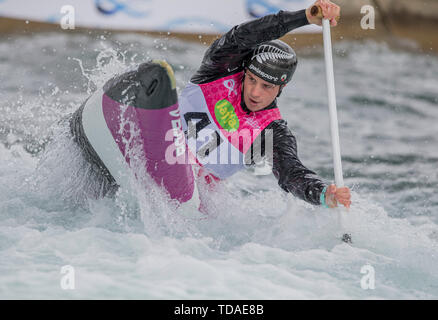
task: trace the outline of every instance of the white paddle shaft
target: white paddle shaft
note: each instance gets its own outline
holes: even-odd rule
[[[332,53],[330,22],[326,19],[322,19],[323,30],[324,52],[325,59],[326,79],[328,94],[329,113],[333,158],[335,178],[335,183],[337,187],[343,187],[344,185],[342,170],[338,125],[336,101],[334,77]]]

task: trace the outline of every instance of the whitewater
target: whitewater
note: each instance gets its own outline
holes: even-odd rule
[[[334,44],[334,63],[344,183],[352,189],[352,206],[345,214],[342,227],[352,235],[353,245],[339,241],[342,234],[337,211],[313,206],[282,191],[272,175],[260,175],[254,170],[240,173],[227,180],[216,194],[210,194],[209,214],[206,219],[186,208],[179,208],[145,175],[128,199],[122,192],[114,198],[95,199],[96,186],[90,178],[93,174],[70,137],[64,120],[92,93],[114,75],[150,59],[164,59],[174,68],[179,93],[199,66],[207,46],[173,39],[131,34],[96,35],[78,32],[71,34],[53,32],[24,36],[1,36],[0,44],[0,299],[438,299],[438,143],[437,139],[438,101],[438,58],[409,50],[393,49],[383,43],[342,41]],[[299,63],[293,79],[279,99],[280,110],[297,139],[299,156],[303,163],[329,182],[334,181],[322,45],[297,51]],[[62,288],[63,266],[71,266],[74,271],[74,290]],[[373,270],[374,287],[364,287],[364,277],[370,276],[369,270]]]

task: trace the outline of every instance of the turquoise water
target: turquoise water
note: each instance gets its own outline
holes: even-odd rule
[[[336,43],[334,59],[344,183],[352,188],[352,208],[342,212],[342,227],[338,220],[339,212],[312,206],[281,191],[273,175],[259,176],[250,171],[231,177],[217,194],[211,195],[211,214],[208,219],[196,220],[196,213],[177,209],[163,200],[163,193],[151,183],[135,195],[136,203],[128,203],[122,198],[97,200],[86,196],[93,184],[87,178],[87,166],[58,121],[73,111],[97,88],[113,75],[150,58],[166,59],[174,68],[179,92],[199,65],[206,47],[181,41],[128,34],[99,37],[84,34],[43,33],[33,36],[3,36],[0,40],[0,217],[0,298],[51,299],[87,298],[162,299],[438,299],[438,187],[438,143],[437,139],[438,101],[438,58],[390,48],[373,42],[355,43],[348,42]],[[333,172],[322,47],[298,51],[299,65],[293,80],[279,99],[280,110],[297,138],[299,155],[303,163],[329,181],[333,180]],[[74,267],[75,290],[63,290],[61,268],[67,265]],[[360,282],[366,274],[360,270],[369,264],[374,270],[375,289],[363,289]],[[344,230],[351,232],[354,243],[350,246],[338,240]]]

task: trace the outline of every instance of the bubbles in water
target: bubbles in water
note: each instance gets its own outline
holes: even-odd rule
[[[357,186],[353,192],[353,205],[342,225],[353,236],[352,246],[341,242],[342,230],[339,226],[336,211],[312,206],[280,191],[274,178],[239,175],[221,184],[214,193],[200,185],[199,191],[205,198],[206,213],[200,214],[196,208],[181,208],[147,175],[142,157],[135,157],[138,150],[131,149],[132,165],[139,179],[133,179],[131,190],[120,190],[111,198],[101,198],[102,185],[70,135],[68,123],[60,121],[74,111],[91,94],[108,80],[146,58],[163,58],[174,64],[179,88],[183,87],[198,66],[205,48],[183,42],[154,40],[130,34],[99,39],[106,42],[95,48],[96,39],[44,35],[13,45],[26,48],[16,53],[61,42],[48,58],[54,63],[41,62],[56,75],[68,74],[67,79],[50,78],[50,83],[42,84],[48,75],[33,72],[29,83],[13,86],[13,99],[2,90],[5,99],[0,106],[1,247],[0,254],[7,268],[20,269],[24,261],[31,270],[47,270],[47,261],[74,260],[89,279],[89,287],[77,293],[87,297],[96,297],[95,286],[113,287],[113,279],[98,285],[93,273],[116,279],[121,283],[142,283],[151,296],[184,297],[190,292],[194,295],[252,297],[282,297],[339,297],[369,298],[436,296],[438,230],[433,220],[435,175],[431,174],[436,154],[433,123],[436,119],[435,79],[436,61],[393,51],[377,44],[366,48],[346,43],[340,46],[338,58],[343,60],[338,69],[339,101],[347,108],[341,108],[348,181]],[[327,133],[323,120],[317,125],[302,120],[320,119],[326,103],[318,99],[325,93],[310,94],[309,85],[323,69],[322,52],[302,56],[294,88],[284,93],[282,105],[293,104],[293,108],[283,108],[282,113],[296,133],[303,158],[326,177],[332,176]],[[367,262],[376,269],[376,291],[371,294],[360,289],[360,267]],[[414,203],[391,203],[407,194],[413,202],[429,194],[429,215],[416,215],[421,209]],[[122,296],[138,295],[138,287],[128,285],[117,292]],[[393,180],[409,181],[414,180],[415,185],[405,183],[402,190],[391,189]],[[381,73],[388,61],[394,62],[398,67],[387,73]],[[26,280],[42,279],[47,273],[35,271]],[[7,83],[12,83],[13,73],[2,64],[2,70],[8,74]],[[416,170],[428,171],[428,181],[422,181]],[[383,131],[380,137],[369,140],[376,127]],[[30,290],[49,292],[46,283]],[[25,66],[22,59],[11,63],[14,67]],[[417,153],[423,156],[403,157],[403,152]],[[183,293],[174,293],[175,282],[179,284]],[[23,294],[15,287],[7,287],[17,295]],[[207,284],[208,292],[195,291]],[[243,285],[236,294],[235,281]],[[405,70],[407,60],[415,66]],[[38,60],[43,60],[47,53],[39,53]],[[90,272],[95,263],[106,260]],[[401,126],[405,136],[399,140]],[[0,52],[9,51],[0,44]],[[411,78],[403,76],[403,72],[411,73]],[[21,252],[18,258],[9,252]],[[403,166],[403,158],[411,161]],[[422,142],[428,140],[428,149]]]

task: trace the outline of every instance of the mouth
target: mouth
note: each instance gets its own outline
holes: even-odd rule
[[[250,103],[254,105],[258,104],[258,101],[255,100],[251,98],[249,98]]]

